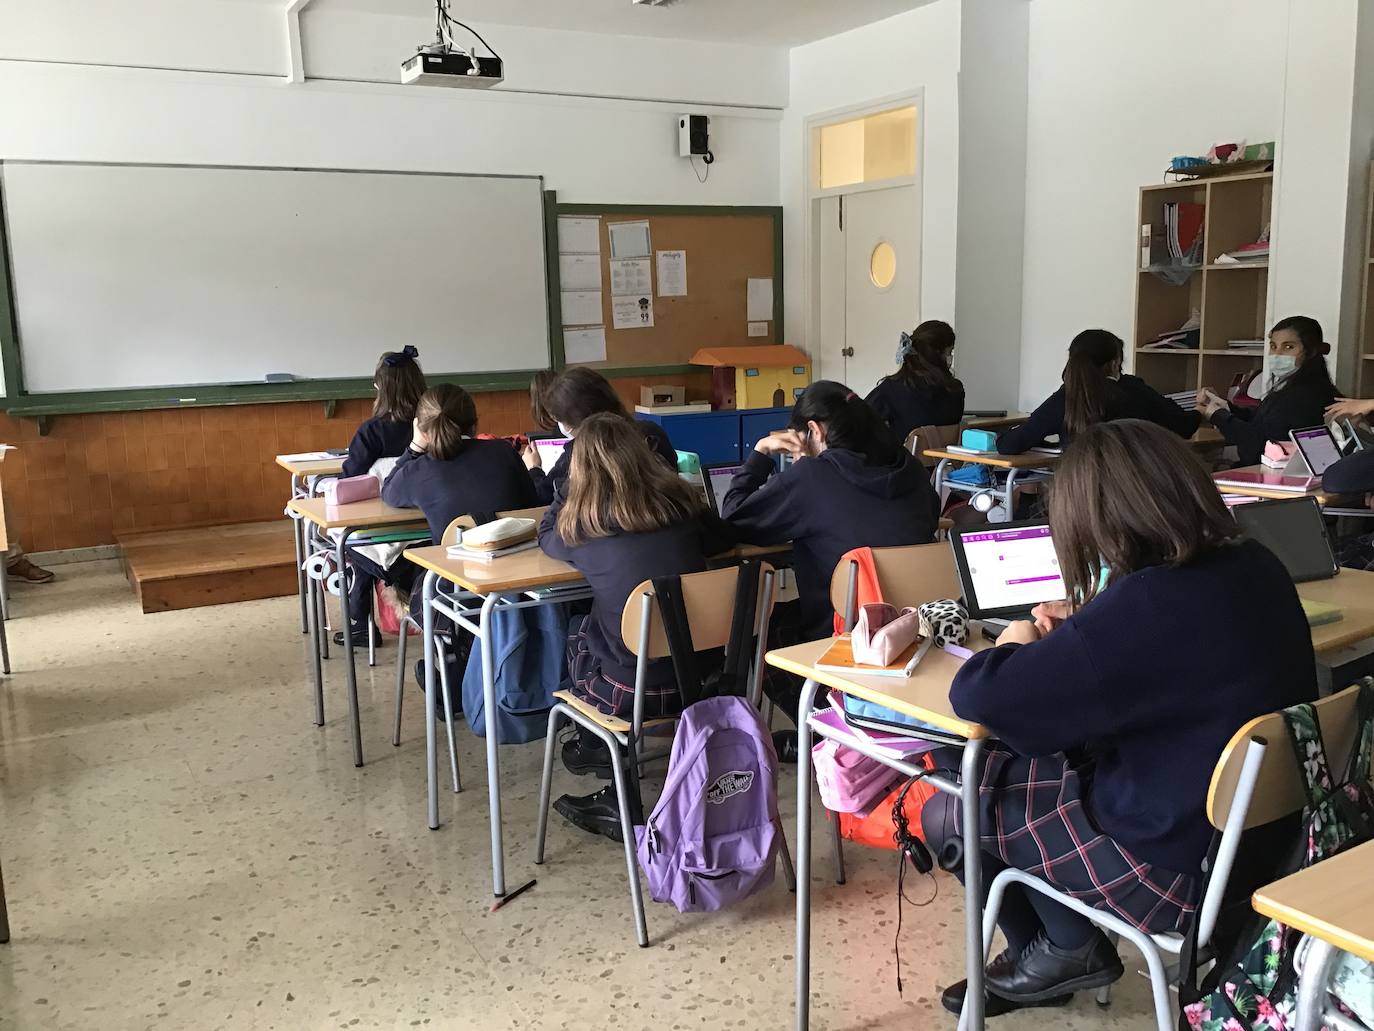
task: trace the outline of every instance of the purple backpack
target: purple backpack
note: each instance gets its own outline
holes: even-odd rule
[[[667,779],[658,802],[645,825],[636,827],[638,857],[656,902],[671,902],[680,912],[717,911],[751,895],[772,883],[781,833],[776,794],[776,752],[759,714],[744,697],[720,696],[699,701],[683,711],[671,754]]]

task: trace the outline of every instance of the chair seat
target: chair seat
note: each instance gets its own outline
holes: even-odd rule
[[[598,726],[618,735],[628,735],[632,729],[632,723],[619,717],[603,713],[593,705],[567,691],[557,691],[553,697],[573,709],[581,716]],[[643,729],[647,731],[651,728],[671,724],[677,721],[675,717],[644,721]]]

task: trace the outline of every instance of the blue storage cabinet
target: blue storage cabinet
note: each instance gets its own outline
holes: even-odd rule
[[[668,415],[637,413],[636,417],[660,424],[669,436],[675,449],[699,454],[702,464],[740,463],[756,441],[774,429],[785,428],[791,408],[778,408]]]

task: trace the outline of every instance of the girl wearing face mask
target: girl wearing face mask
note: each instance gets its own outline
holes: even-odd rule
[[[673,471],[677,472],[677,455],[667,434],[659,424],[632,418],[612,386],[599,372],[579,366],[563,370],[549,381],[538,397],[544,418],[551,419],[566,436],[574,438],[580,425],[593,414],[609,413],[630,421],[645,437],[650,447]],[[546,505],[552,502],[556,493],[564,493],[576,439],[569,443],[551,470],[544,470],[537,450],[532,446],[527,447],[522,456],[533,480],[540,504]]]
[[[953,329],[943,321],[931,320],[922,323],[910,334],[902,333],[897,353],[898,371],[880,381],[866,400],[891,428],[899,441],[905,441],[912,430],[925,426],[951,426],[959,423],[964,415],[965,393],[963,385],[951,372],[955,335]]]
[[[1190,437],[1198,428],[1199,416],[1185,411],[1137,377],[1123,373],[1124,345],[1119,337],[1104,329],[1090,329],[1079,333],[1072,341],[1063,374],[1063,385],[1037,408],[1026,422],[1001,433],[998,439],[998,451],[1003,454],[1022,454],[1054,435],[1062,446],[1091,425],[1123,418],[1137,418],[1156,423],[1183,437]]]
[[[1258,463],[1266,442],[1286,440],[1293,429],[1320,425],[1337,396],[1324,359],[1330,348],[1324,341],[1322,327],[1315,319],[1305,316],[1293,316],[1281,320],[1271,329],[1265,369],[1268,391],[1258,407],[1250,410],[1234,409],[1215,391],[1205,387],[1198,395],[1197,408],[1223,435],[1227,442],[1237,447],[1242,466]]]

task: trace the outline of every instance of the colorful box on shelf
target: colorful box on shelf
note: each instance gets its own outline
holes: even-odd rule
[[[811,358],[803,351],[788,344],[701,348],[692,356],[690,364],[712,367],[712,407],[717,410],[777,408],[790,406],[811,381]]]

